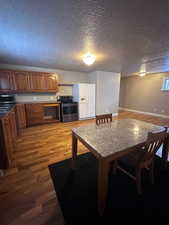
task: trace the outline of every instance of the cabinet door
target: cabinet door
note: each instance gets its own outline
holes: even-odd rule
[[[46,74],[45,77],[45,82],[47,91],[55,91],[55,93],[58,89],[57,75],[55,74]]]
[[[13,109],[9,114],[8,116],[10,121],[10,126],[12,133],[11,131],[12,141],[13,139],[13,144],[14,144],[17,138],[17,132],[16,119],[15,112]]]
[[[14,90],[14,86],[13,73],[12,71],[7,71],[1,70],[0,73],[0,90],[3,91],[10,91]]]
[[[41,92],[46,91],[45,75],[41,73],[33,72],[30,74],[30,86],[32,91]]]
[[[36,104],[37,103],[33,104],[26,104],[26,112],[27,122],[27,126],[29,126],[41,124],[44,122],[44,113],[43,108],[41,104]]]
[[[10,120],[9,116],[5,116],[0,122],[1,122],[1,132],[2,134],[0,138],[1,138],[1,145],[2,143],[1,150],[1,160],[2,158],[1,164],[3,168],[9,168],[11,166],[12,162],[13,143],[12,133]]]
[[[24,72],[20,71],[21,72],[17,71],[19,72],[14,72],[14,78],[15,90],[18,91],[24,91],[28,92],[32,89],[30,87],[29,76],[28,72]]]
[[[17,127],[18,131],[20,129],[26,128],[26,118],[25,105],[23,104],[17,104],[15,109],[16,113],[16,119]]]

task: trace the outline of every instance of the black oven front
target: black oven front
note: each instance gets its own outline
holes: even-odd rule
[[[78,120],[78,104],[77,102],[73,102],[71,103],[61,103],[61,121],[63,122],[67,122],[74,121]]]

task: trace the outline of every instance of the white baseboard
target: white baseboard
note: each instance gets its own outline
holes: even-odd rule
[[[158,117],[169,118],[169,115],[159,114],[147,112],[143,111],[135,110],[127,108],[119,107],[119,110],[121,110],[133,112],[144,114]]]
[[[113,112],[112,117],[117,116],[118,116],[118,113],[114,113]]]

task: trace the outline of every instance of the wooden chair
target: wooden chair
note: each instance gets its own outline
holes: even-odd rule
[[[112,114],[104,114],[102,115],[96,115],[96,124],[98,125],[104,123],[112,122]]]
[[[142,192],[141,177],[141,173],[143,168],[147,169],[149,172],[150,178],[152,185],[154,182],[154,161],[155,155],[160,146],[162,145],[165,139],[166,135],[166,127],[165,130],[157,133],[148,133],[148,135],[146,143],[143,147],[138,149],[135,151],[128,154],[124,157],[119,159],[117,163],[117,161],[114,162],[113,167],[114,174],[116,173],[116,169],[119,169],[130,177],[136,181],[137,189],[138,193],[141,194]],[[120,166],[119,165],[120,162],[126,165],[128,165],[135,168],[135,172],[136,176],[134,176],[126,170]]]
[[[166,169],[168,160],[169,146],[169,130],[167,127],[166,130],[167,128],[166,136],[164,142],[160,147],[156,153],[156,155],[162,158],[163,162],[164,169],[165,167]]]

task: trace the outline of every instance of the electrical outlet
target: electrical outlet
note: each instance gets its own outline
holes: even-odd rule
[[[164,113],[165,111],[166,110],[161,110],[161,113]]]

